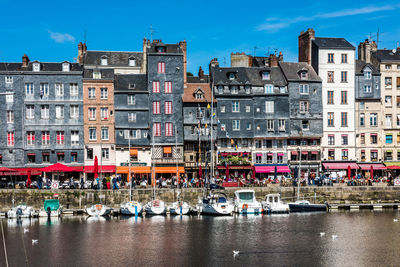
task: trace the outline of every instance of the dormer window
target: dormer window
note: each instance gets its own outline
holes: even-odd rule
[[[233,73],[229,73],[228,76],[229,80],[234,80],[235,78],[235,74]]]
[[[251,86],[249,85],[245,85],[245,90],[246,94],[250,94],[251,92]]]
[[[204,96],[203,92],[199,89],[195,94],[195,98],[200,100],[204,98]]]
[[[272,94],[273,92],[273,85],[269,84],[265,84],[267,85],[264,85],[264,93],[268,94]]]
[[[134,57],[130,57],[132,58],[129,58],[129,66],[136,66],[136,59]]]
[[[262,80],[270,80],[270,72],[262,72]]]
[[[135,84],[133,83],[129,83],[129,89],[134,89],[135,88]]]
[[[93,71],[93,79],[101,79],[101,75],[100,71]]]
[[[108,65],[108,63],[107,56],[102,56],[101,59],[101,65]]]
[[[231,93],[234,94],[238,94],[238,86],[232,86],[231,89]]]
[[[303,80],[307,79],[308,74],[307,71],[301,71],[300,74],[300,78]]]
[[[67,72],[71,71],[70,70],[70,64],[68,63],[63,63],[62,66],[62,71]]]
[[[158,46],[156,49],[158,53],[165,53],[165,47],[161,46]]]
[[[367,71],[364,73],[365,79],[370,80],[371,78],[371,71]]]
[[[40,63],[36,62],[37,63],[33,63],[33,71],[37,72],[40,71]]]

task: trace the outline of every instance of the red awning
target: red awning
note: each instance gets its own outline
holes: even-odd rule
[[[284,156],[284,153],[277,153],[277,156]]]
[[[47,167],[40,169],[43,172],[72,172],[76,171],[72,168],[60,163],[56,163],[56,164],[51,165]]]
[[[277,172],[280,173],[287,173],[291,172],[291,171],[288,166],[277,166]]]
[[[293,151],[292,150],[291,155],[298,155],[298,152],[297,151]]]
[[[311,153],[315,155],[319,154],[318,153],[318,151],[312,151]]]
[[[256,173],[274,173],[275,171],[275,166],[255,166],[255,169]],[[291,172],[288,166],[286,165],[284,166],[277,166],[277,172],[280,173],[284,173]]]
[[[113,165],[99,165],[98,168],[98,172],[101,173],[115,173],[115,171],[116,167]],[[87,173],[93,173],[94,171],[94,166],[85,166],[84,168],[84,172]]]
[[[267,153],[267,156],[273,156],[273,153]]]
[[[262,155],[262,153],[258,153],[255,155],[261,157]]]
[[[372,165],[373,169],[374,170],[383,170],[388,168],[382,164],[377,163],[371,164],[362,164],[360,163],[358,164],[362,171],[363,170],[370,170]]]
[[[84,171],[84,167],[82,166],[71,166],[70,168],[74,169],[74,171],[79,172],[83,172]]]
[[[349,165],[351,169],[359,169],[359,167],[356,163],[344,162],[337,162],[335,163],[323,163],[324,168],[328,170],[347,170],[348,168]]]
[[[309,153],[306,151],[302,151],[302,155],[307,155]]]

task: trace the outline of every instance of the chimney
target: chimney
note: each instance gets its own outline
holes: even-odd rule
[[[251,57],[242,52],[238,52],[234,53],[232,52],[230,57],[231,61],[231,67],[249,67],[251,66],[250,61],[251,63]]]
[[[79,42],[78,47],[78,59],[77,59],[79,64],[83,64],[83,59],[85,54],[87,50],[87,47],[85,43]]]
[[[199,67],[198,76],[200,80],[204,80],[205,78],[204,71],[203,71],[201,66]]]
[[[309,64],[311,64],[311,54],[312,42],[315,38],[315,32],[314,30],[309,28],[306,32],[301,32],[298,38],[298,61],[301,62],[305,62]]]
[[[361,60],[365,61],[367,63],[371,63],[371,53],[372,51],[376,51],[377,47],[375,42],[372,42],[370,43],[367,38],[365,41],[360,43],[358,47],[358,59]]]
[[[210,63],[211,68],[212,67],[216,67],[219,66],[219,63],[217,58],[213,58]]]
[[[276,55],[272,54],[270,54],[269,59],[269,67],[278,67],[278,57],[277,59]]]
[[[186,86],[187,80],[187,43],[184,39],[184,41],[179,42],[179,45],[182,51],[183,55],[183,63],[184,79],[184,86]]]
[[[25,54],[24,54],[22,58],[22,67],[26,67],[24,68],[28,67],[29,61],[30,61],[28,56]]]
[[[280,62],[283,62],[283,54],[281,50],[278,57],[278,61]]]

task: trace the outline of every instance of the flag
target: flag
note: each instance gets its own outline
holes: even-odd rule
[[[207,109],[210,109],[211,107],[209,103],[207,106]]]

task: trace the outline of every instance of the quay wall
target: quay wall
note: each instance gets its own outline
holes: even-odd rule
[[[43,206],[43,200],[53,198],[53,194],[58,194],[61,203],[65,209],[81,209],[100,202],[114,208],[118,208],[120,203],[129,200],[129,189],[111,190],[48,190],[26,189],[0,189],[0,211],[5,211],[12,207],[13,199],[15,204],[23,202],[33,206],[35,208],[39,208]],[[348,186],[318,187],[312,186],[300,187],[300,198],[310,199],[311,202],[322,203],[326,201],[333,204],[346,203],[391,203],[400,202],[400,187],[376,186],[358,186],[354,187]],[[243,188],[239,189],[251,189],[255,190],[258,200],[263,200],[266,194],[273,193],[281,193],[281,198],[285,201],[291,201],[297,197],[297,188],[291,187],[282,187],[274,185],[270,185],[267,187]],[[183,189],[181,195],[184,199],[194,205],[203,194],[203,189],[197,188]],[[177,189],[157,189],[157,197],[168,203],[175,201],[178,194],[181,190]],[[152,193],[152,189],[136,189],[132,190],[132,199],[144,203],[151,199]],[[226,188],[225,192],[231,199],[234,195],[234,192],[240,188]]]

